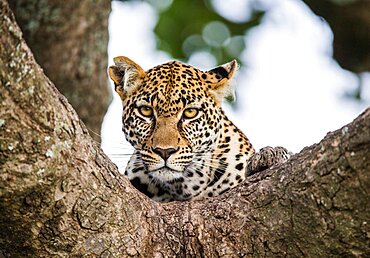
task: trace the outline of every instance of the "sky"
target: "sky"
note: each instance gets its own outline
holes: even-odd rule
[[[345,93],[354,90],[357,84],[357,77],[351,73],[342,69],[331,57],[332,51],[331,45],[333,36],[331,30],[323,20],[313,14],[300,0],[261,0],[261,2],[269,6],[269,10],[260,25],[249,31],[246,39],[248,47],[243,53],[241,58],[247,66],[239,70],[235,80],[237,95],[237,108],[232,108],[225,102],[224,109],[229,118],[245,133],[257,150],[265,146],[282,146],[293,152],[299,152],[302,148],[319,142],[329,132],[340,128],[354,119],[370,104],[370,73],[364,74],[364,101],[358,102],[346,97]],[[113,1],[109,24],[110,39],[108,49],[109,65],[113,63],[113,57],[123,55],[129,57],[146,70],[173,59],[167,54],[156,49],[153,29],[157,18],[156,13],[149,4],[140,1],[128,2]],[[121,128],[122,105],[117,93],[105,117],[102,129],[102,148],[119,167],[122,172],[133,149],[125,140]],[[214,0],[217,11],[227,18],[238,20],[245,18],[248,0],[232,0],[228,1]],[[208,70],[218,65],[208,53],[197,53],[191,57],[188,63],[200,69]]]

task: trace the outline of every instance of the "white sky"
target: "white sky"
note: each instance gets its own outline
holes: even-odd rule
[[[225,110],[229,117],[247,136],[255,147],[259,149],[265,146],[283,146],[294,152],[298,152],[304,147],[320,141],[328,131],[336,130],[350,122],[370,104],[370,73],[365,75],[364,95],[366,99],[362,104],[343,97],[344,93],[353,90],[356,86],[357,80],[355,76],[341,69],[330,57],[332,36],[330,28],[317,17],[299,0],[281,0],[277,2],[264,0],[265,4],[274,3],[261,25],[249,32],[247,38],[247,48],[241,57],[248,67],[240,71],[236,79],[238,108],[236,112],[225,104]],[[114,56],[124,55],[129,57],[142,66],[145,70],[172,59],[164,53],[156,50],[153,30],[157,18],[154,10],[146,2],[117,2],[113,1],[109,24],[110,39],[109,48],[109,65]],[[128,155],[132,150],[121,132],[121,102],[114,93],[114,100],[106,116],[102,130],[102,148],[122,169],[127,161]],[[201,53],[192,57],[189,63],[203,69],[209,69],[216,64],[207,54]],[[234,9],[216,8],[224,11],[225,17],[230,17]],[[246,1],[234,1],[241,5],[237,10],[246,9]],[[218,7],[222,7],[223,0],[215,1]],[[237,13],[237,19],[242,19],[242,13]]]

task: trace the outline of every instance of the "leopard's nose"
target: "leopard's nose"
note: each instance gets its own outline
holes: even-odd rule
[[[174,149],[176,148],[168,148],[164,149],[159,147],[152,147],[154,153],[158,154],[165,162],[170,156],[178,151],[178,148]]]

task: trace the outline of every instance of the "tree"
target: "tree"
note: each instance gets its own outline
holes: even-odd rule
[[[370,209],[368,204],[369,192],[370,108],[350,124],[337,131],[330,133],[319,143],[305,149],[285,163],[249,177],[242,185],[219,197],[195,202],[177,202],[166,204],[155,203],[135,190],[92,140],[74,110],[43,73],[23,39],[14,18],[5,0],[0,0],[0,107],[0,255],[4,257],[48,257],[52,256],[125,257],[130,256],[141,257],[261,257],[300,256],[323,257],[364,257],[370,253],[369,225]]]
[[[76,110],[82,120],[90,130],[90,134],[96,141],[100,142],[100,128],[110,100],[110,94],[106,76],[108,33],[108,18],[110,11],[110,1],[97,1],[83,0],[66,3],[65,1],[40,1],[18,0],[9,2],[22,30],[26,41],[30,47],[36,59],[44,69],[46,74],[55,84]]]

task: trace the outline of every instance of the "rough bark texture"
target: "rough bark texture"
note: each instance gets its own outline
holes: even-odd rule
[[[100,1],[84,0],[74,1],[52,0],[9,0],[10,4],[16,17],[17,21],[23,32],[25,40],[34,54],[37,61],[43,68],[46,74],[69,101],[76,110],[80,117],[87,127],[91,136],[100,143],[100,128],[110,100],[110,94],[106,76],[108,35],[108,18],[110,11],[110,1]]]
[[[370,184],[369,176],[370,162],[370,108],[352,123],[333,133],[329,133],[321,143],[308,147],[285,163],[250,177],[240,186],[220,197],[196,202],[177,202],[166,204],[155,203],[136,191],[107,158],[91,139],[72,108],[42,72],[22,38],[13,16],[4,0],[0,0],[0,177],[0,257],[128,257],[322,257],[367,257],[370,252],[370,208],[368,204]]]
[[[343,1],[323,0],[319,1],[315,0],[303,0],[312,10],[316,14],[323,17],[326,20],[333,31],[334,36],[333,43],[333,56],[343,68],[356,73],[366,72],[370,71],[370,0]]]

